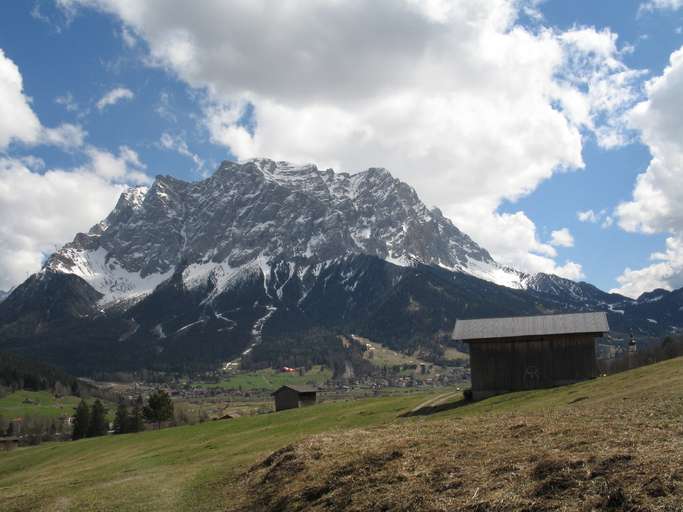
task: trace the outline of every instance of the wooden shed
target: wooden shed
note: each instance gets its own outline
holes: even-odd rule
[[[314,405],[316,403],[317,389],[309,386],[289,385],[283,385],[271,394],[275,401],[275,410],[278,411],[295,408],[302,406]]]
[[[457,320],[452,338],[469,343],[472,390],[472,398],[476,400],[511,391],[558,386],[593,378],[597,375],[596,356],[596,339],[609,331],[606,313],[602,312],[481,319]]]
[[[19,438],[15,436],[10,436],[6,437],[0,437],[0,451],[10,451],[18,447],[19,443]]]

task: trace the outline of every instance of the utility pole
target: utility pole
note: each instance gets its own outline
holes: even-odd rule
[[[628,369],[632,369],[634,365],[635,361],[635,356],[637,352],[637,345],[632,330],[630,330],[630,339],[628,343],[627,353],[628,361]]]

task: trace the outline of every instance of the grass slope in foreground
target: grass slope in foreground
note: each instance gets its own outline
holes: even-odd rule
[[[399,414],[432,397],[414,395],[325,404],[311,408],[161,431],[21,449],[0,456],[0,502],[5,510],[414,510],[680,510],[683,495],[683,359],[677,359],[633,371],[567,387],[510,394],[428,416],[398,419]]]

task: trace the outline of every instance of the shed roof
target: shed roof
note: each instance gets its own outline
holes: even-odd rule
[[[606,312],[592,312],[588,313],[579,313],[498,318],[457,320],[452,337],[453,339],[462,341],[484,339],[525,337],[530,336],[568,334],[605,333],[609,331]]]
[[[284,389],[290,389],[295,391],[299,393],[315,393],[318,391],[315,387],[303,385],[283,385],[272,393],[273,395],[279,392]]]

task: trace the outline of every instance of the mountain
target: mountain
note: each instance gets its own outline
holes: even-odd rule
[[[179,265],[187,266],[183,278],[187,286],[194,287],[219,274],[225,279],[254,266],[270,266],[275,261],[289,261],[303,268],[350,254],[367,254],[404,267],[414,261],[499,280],[505,284],[515,283],[519,287],[522,274],[498,265],[488,253],[457,228],[437,209],[430,210],[422,203],[413,189],[383,169],[372,169],[352,175],[268,160],[255,160],[242,164],[224,162],[213,176],[203,181],[189,183],[167,176],[158,176],[151,187],[133,189],[122,195],[111,214],[85,234],[80,234],[48,260],[45,270],[78,275],[103,295],[101,305],[108,306],[115,302],[139,299],[171,276]]]
[[[123,194],[108,217],[52,255],[41,271],[20,284],[0,306],[0,348],[43,358],[77,373],[138,368],[194,368],[234,362],[238,357],[265,358],[269,348],[283,339],[316,344],[321,333],[360,333],[402,351],[446,340],[456,317],[529,314],[556,311],[607,310],[615,331],[634,329],[642,335],[658,335],[683,327],[683,298],[679,292],[664,292],[634,300],[604,292],[587,283],[578,283],[547,274],[528,275],[499,264],[437,209],[428,209],[412,188],[378,167],[351,174],[257,158],[244,163],[224,162],[211,178],[190,183],[167,176],[158,176],[149,188],[132,188]]]

